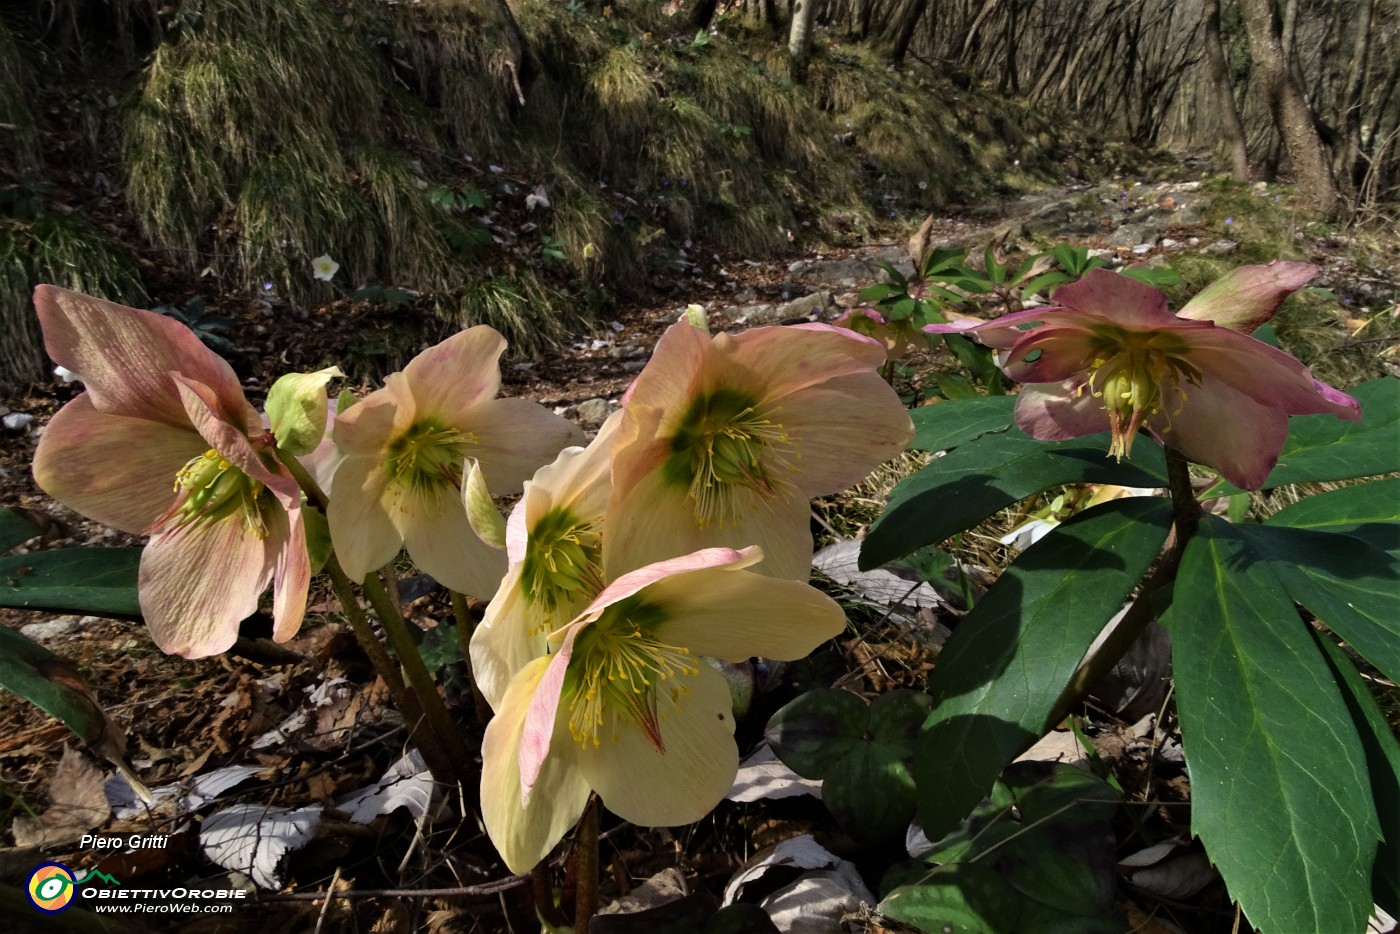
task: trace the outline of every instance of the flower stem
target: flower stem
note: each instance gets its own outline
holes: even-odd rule
[[[600,800],[597,794],[592,794],[578,826],[573,855],[573,873],[576,887],[574,925],[574,934],[587,934],[591,919],[596,913],[598,905],[598,850],[600,823]]]
[[[406,628],[400,615],[377,578],[372,575],[362,585],[400,659],[396,665],[373,632],[355,596],[351,582],[332,554],[325,567],[356,637],[390,692],[391,699],[405,718],[415,744],[437,783],[447,786],[460,783],[462,794],[474,798],[477,788],[476,769]],[[277,455],[313,505],[325,511],[329,498],[296,457],[279,449]],[[400,665],[408,675],[413,689],[409,690],[402,679]]]
[[[1191,485],[1188,463],[1182,455],[1171,447],[1165,447],[1170,492],[1173,502],[1174,522],[1165,544],[1162,558],[1114,629],[1097,651],[1076,671],[1045,721],[1043,729],[1048,731],[1061,722],[1101,679],[1109,673],[1136,641],[1154,617],[1152,602],[1157,593],[1174,582],[1187,543],[1198,525],[1202,512]]]
[[[493,711],[478,687],[472,675],[471,661],[469,650],[474,630],[474,624],[470,615],[466,596],[458,591],[449,589],[456,623],[456,631],[465,663],[466,676],[473,699],[477,722],[483,724],[490,720]]]
[[[409,691],[402,678],[400,669],[374,634],[366,616],[359,604],[350,582],[333,555],[328,561],[325,569],[357,640],[386,686],[394,705],[404,717],[415,747],[420,750],[435,782],[447,786],[454,784],[456,779],[453,764],[444,754],[424,716],[422,708],[413,692]]]
[[[455,776],[462,786],[462,793],[469,799],[474,799],[478,785],[478,776],[471,757],[438,691],[437,686],[409,633],[402,617],[377,575],[370,573],[362,584],[365,593],[373,607],[429,723],[445,754],[452,763]]]

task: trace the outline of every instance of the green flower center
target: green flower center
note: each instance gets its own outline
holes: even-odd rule
[[[235,517],[241,521],[246,530],[260,538],[267,537],[265,510],[273,506],[273,497],[264,485],[233,465],[215,450],[210,449],[186,463],[176,474],[174,490],[178,495],[170,510],[156,522],[155,528],[165,527],[169,522],[178,527],[209,523]]]
[[[753,496],[743,496],[745,490],[757,494],[761,502],[780,493],[801,454],[795,448],[801,439],[791,438],[776,419],[781,410],[759,411],[756,400],[738,391],[725,389],[695,399],[671,441],[672,454],[663,469],[671,481],[687,485],[698,527],[704,528],[715,522],[722,528],[738,524],[744,519],[744,507],[757,508]]]
[[[666,700],[665,708],[673,707],[690,689],[679,681],[681,677],[698,675],[697,661],[687,648],[671,645],[655,637],[654,630],[666,617],[663,609],[633,596],[608,607],[599,619],[579,633],[565,678],[564,692],[568,700],[570,733],[583,746],[600,747],[602,730],[606,729],[616,742],[619,717],[632,720],[659,752],[666,752],[659,726],[666,715],[657,703]]]
[[[427,418],[416,422],[394,440],[388,447],[388,466],[396,480],[414,491],[427,491],[443,485],[450,485],[460,491],[464,460],[470,449],[478,441],[473,434],[443,425],[435,419]]]
[[[552,615],[561,609],[566,614],[593,597],[603,586],[601,567],[601,538],[595,523],[578,518],[571,510],[558,506],[541,518],[531,530],[522,569],[522,584],[526,598]]]
[[[1186,384],[1201,385],[1201,372],[1187,360],[1191,348],[1179,335],[1168,332],[1137,332],[1104,327],[1096,329],[1090,341],[1091,355],[1088,380],[1078,388],[1080,394],[1087,389],[1094,397],[1102,400],[1108,415],[1112,437],[1111,454],[1120,460],[1130,454],[1133,441],[1141,427],[1153,416],[1164,412],[1170,417],[1179,414],[1188,395]],[[1170,422],[1160,429],[1170,431]]]

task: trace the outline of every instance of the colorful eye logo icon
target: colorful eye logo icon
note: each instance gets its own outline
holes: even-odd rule
[[[31,903],[37,910],[47,913],[56,913],[68,908],[73,899],[75,879],[69,867],[56,863],[46,863],[37,867],[31,872],[26,887],[26,892]]]

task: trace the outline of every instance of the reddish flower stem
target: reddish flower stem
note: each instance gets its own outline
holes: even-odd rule
[[[1165,451],[1170,494],[1173,502],[1174,522],[1166,540],[1162,557],[1113,631],[1096,652],[1075,672],[1044,723],[1043,730],[1047,731],[1059,724],[1118,662],[1139,637],[1153,618],[1152,601],[1157,593],[1174,582],[1186,545],[1199,523],[1202,512],[1191,485],[1188,463],[1179,452],[1167,446]]]

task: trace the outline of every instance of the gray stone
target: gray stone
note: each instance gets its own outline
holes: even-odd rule
[[[1184,202],[1175,214],[1173,218],[1175,222],[1185,225],[1192,225],[1200,223],[1204,220],[1206,212],[1206,206],[1204,202],[1192,200],[1188,202]]]
[[[1153,225],[1138,223],[1128,223],[1118,228],[1108,239],[1108,244],[1113,246],[1132,247],[1139,244],[1155,242],[1161,232]]]
[[[830,292],[822,290],[793,300],[777,308],[776,315],[778,321],[788,321],[800,318],[811,320],[819,320],[829,308],[835,307]]]
[[[55,639],[78,632],[97,617],[60,616],[45,622],[28,624],[20,628],[20,633],[26,637],[36,641],[43,642]]]
[[[34,419],[32,415],[24,413],[11,413],[5,415],[0,420],[3,424],[5,430],[16,433],[24,431]]]
[[[760,325],[777,324],[782,320],[777,307],[768,303],[760,303],[730,310],[733,323],[754,326]]]
[[[1239,247],[1238,242],[1226,239],[1221,239],[1205,247],[1203,252],[1217,254],[1231,253]]]
[[[579,420],[585,424],[592,425],[602,424],[612,411],[612,407],[607,399],[599,397],[586,400],[578,404],[577,411]]]

